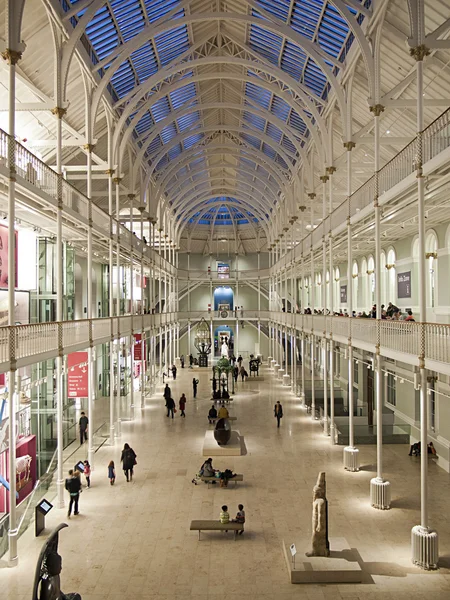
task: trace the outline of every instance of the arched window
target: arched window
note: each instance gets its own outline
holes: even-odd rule
[[[369,302],[368,301],[368,288],[367,261],[365,257],[361,260],[361,294],[360,292],[361,305],[360,303],[361,310],[367,310]]]
[[[381,277],[381,298],[382,302],[380,303],[387,305],[388,300],[387,295],[387,282],[388,276],[386,266],[386,254],[382,250],[380,259]]]
[[[436,274],[437,266],[437,256],[438,242],[436,234],[433,230],[427,233],[425,247],[427,263],[426,271],[427,281],[427,305],[432,308],[434,308],[436,304],[436,294],[437,272]]]
[[[375,301],[375,264],[373,256],[369,256],[368,261],[368,296],[369,304],[368,308],[370,311]]]
[[[358,297],[358,265],[356,261],[353,262],[352,273],[352,303],[353,305],[352,310],[357,310],[359,306]]]
[[[387,271],[386,288],[386,301],[389,302],[396,303],[396,267],[395,269],[396,256],[395,251],[392,247],[387,254],[387,261],[385,266]]]
[[[339,308],[340,308],[340,270],[337,266],[334,270],[334,276],[333,280],[334,290],[334,308],[335,310]]]
[[[320,272],[316,274],[315,279],[315,287],[316,285],[315,294],[315,307],[321,309],[319,308],[323,308],[322,298],[323,294],[322,287],[322,275]]]
[[[328,308],[328,310],[331,306],[331,296],[330,291],[331,289],[330,274],[328,269],[326,272],[326,284],[324,290],[324,308]]]

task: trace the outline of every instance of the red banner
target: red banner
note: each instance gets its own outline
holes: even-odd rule
[[[141,361],[142,359],[142,351],[141,338],[141,334],[136,333],[134,336],[135,343],[133,349],[133,357],[135,361]],[[145,356],[145,338],[144,340],[144,358]]]
[[[86,364],[88,360],[88,352],[76,352],[68,355],[68,397],[73,398],[83,398],[88,396],[88,365]]]
[[[0,287],[7,288],[9,279],[8,266],[8,256],[9,236],[8,227],[0,224]],[[17,287],[18,281],[17,246],[18,232],[15,230],[15,287]]]

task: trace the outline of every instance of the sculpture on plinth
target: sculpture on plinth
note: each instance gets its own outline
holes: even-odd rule
[[[32,600],[81,600],[80,594],[74,593],[64,594],[60,588],[60,575],[62,568],[62,559],[58,552],[58,545],[59,531],[69,525],[62,523],[52,532],[43,547],[39,556],[36,568],[34,583],[33,588]]]
[[[226,445],[229,441],[231,437],[231,429],[230,422],[225,418],[219,418],[214,430],[214,437],[217,442],[219,446]]]
[[[312,533],[312,550],[305,555],[308,556],[315,556],[328,557],[330,553],[328,534],[328,503],[326,497],[326,489],[325,472],[320,472],[316,484],[313,489]]]

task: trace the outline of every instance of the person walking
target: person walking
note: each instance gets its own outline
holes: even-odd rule
[[[68,511],[68,518],[70,518],[72,511],[72,507],[74,507],[74,515],[79,515],[79,497],[81,489],[81,482],[80,478],[76,475],[72,469],[68,471],[69,476],[65,482],[65,488],[69,493],[70,497],[70,501]]]
[[[125,443],[122,452],[121,457],[122,467],[124,471],[126,478],[127,482],[132,481],[133,477],[134,470],[134,466],[137,464],[136,459],[136,454],[132,448],[130,447],[128,443]]]
[[[81,446],[88,438],[88,429],[89,421],[83,410],[81,414],[79,421],[80,444]]]
[[[181,368],[184,368],[185,360],[185,358],[183,354],[180,356],[180,360]]]
[[[193,368],[194,359],[192,354],[190,354],[189,357],[189,368]]]
[[[180,417],[185,417],[185,413],[186,399],[185,394],[183,393],[179,401]]]
[[[194,377],[193,380],[192,385],[193,383],[193,396],[195,399],[197,395],[197,391],[199,380]]]
[[[239,372],[241,376],[241,380],[243,383],[246,375],[246,371],[244,366],[241,366],[239,370]]]
[[[238,380],[239,371],[239,367],[236,365],[233,370],[233,374],[235,382],[236,384]]]
[[[242,366],[243,359],[241,355],[240,354],[237,360],[239,368]]]
[[[173,379],[174,380],[176,380],[177,370],[177,368],[174,363],[173,366],[171,368]]]
[[[83,464],[84,464],[84,473],[86,480],[87,488],[90,488],[90,483],[91,467],[88,461],[89,460],[85,460]]]
[[[281,401],[277,401],[274,407],[274,415],[277,419],[277,426],[279,429],[281,419],[283,416],[283,408],[280,402]]]
[[[166,384],[165,387],[163,395],[165,400],[167,401],[167,399],[171,398],[171,390],[168,384]]]
[[[166,400],[166,404],[165,405],[167,409],[167,417],[169,417],[171,412],[172,419],[174,418],[174,414],[175,404],[174,400],[171,397]]]
[[[110,485],[114,485],[116,476],[115,469],[115,465],[113,460],[111,460],[108,466],[108,477],[110,481]]]

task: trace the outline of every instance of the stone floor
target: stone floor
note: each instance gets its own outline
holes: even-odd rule
[[[80,496],[80,515],[67,520],[66,510],[54,508],[47,520],[49,528],[66,521],[70,526],[60,534],[60,551],[63,557],[62,590],[79,592],[84,600],[194,599],[199,600],[278,600],[331,598],[401,600],[420,599],[447,600],[450,596],[450,521],[448,517],[450,483],[448,474],[430,461],[430,524],[439,530],[442,568],[436,572],[423,572],[410,564],[410,529],[419,522],[420,460],[409,457],[406,445],[384,446],[385,476],[392,482],[392,510],[376,511],[369,506],[369,482],[375,471],[376,446],[361,446],[361,472],[348,474],[342,467],[342,446],[331,446],[318,424],[306,415],[293,395],[264,369],[264,382],[240,382],[229,413],[237,416],[236,426],[245,437],[247,452],[245,456],[213,459],[216,468],[228,467],[244,474],[245,483],[225,489],[190,483],[200,465],[210,394],[209,369],[194,371],[200,380],[198,400],[192,400],[192,370],[179,369],[177,382],[170,382],[176,401],[184,390],[188,399],[185,420],[177,413],[174,420],[166,418],[161,387],[143,410],[136,409],[136,420],[122,424],[122,436],[115,448],[102,447],[97,453],[91,488]],[[331,537],[344,537],[358,553],[365,576],[365,584],[292,586],[289,582],[282,551],[282,540],[308,539],[311,532],[311,505],[312,489],[319,471],[326,470]],[[31,527],[19,541],[20,564],[15,570],[6,568],[6,556],[0,563],[1,600],[30,600],[36,559],[45,538],[34,539]],[[244,503],[247,517],[245,534],[236,540],[217,531],[202,534],[202,541],[189,528],[190,519],[217,518],[224,502],[234,515],[239,503]],[[119,467],[116,485],[111,487],[107,478],[107,463],[114,458],[117,468],[123,443],[128,441],[138,454],[134,482],[127,483]],[[283,402],[285,415],[278,430],[273,415],[273,404],[278,398]]]

